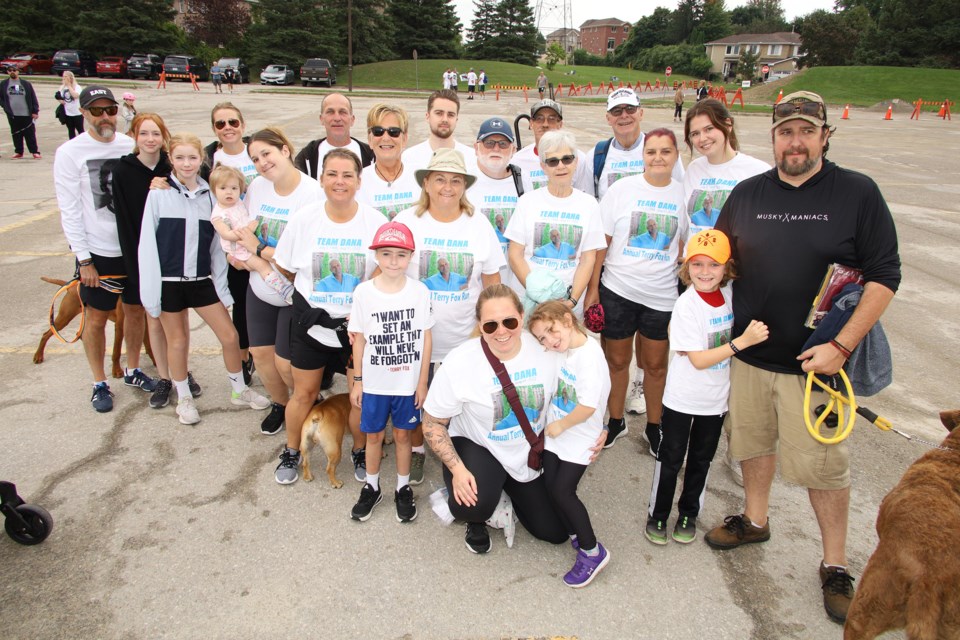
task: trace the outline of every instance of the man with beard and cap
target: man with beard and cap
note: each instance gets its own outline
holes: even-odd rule
[[[563,128],[562,106],[553,100],[545,99],[534,104],[531,109],[529,128],[534,132],[534,142],[519,150],[514,157],[513,164],[520,168],[523,180],[524,191],[529,192],[544,187],[547,183],[547,178],[541,165],[538,150],[539,141],[546,132]],[[573,182],[574,187],[587,193],[593,194],[593,183],[586,154],[577,148],[576,152],[578,159],[576,171]]]
[[[463,154],[467,169],[471,174],[475,174],[476,160],[474,149],[455,140],[454,135],[457,124],[460,106],[460,100],[455,90],[440,90],[432,93],[428,100],[428,106],[425,118],[430,130],[427,140],[406,149],[402,157],[402,162],[407,169],[413,172],[427,168],[435,151],[442,148],[454,148]]]

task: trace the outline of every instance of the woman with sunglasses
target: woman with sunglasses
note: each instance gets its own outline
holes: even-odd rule
[[[294,212],[320,200],[322,193],[319,183],[297,170],[293,163],[293,147],[284,134],[276,128],[268,128],[255,132],[250,138],[247,150],[259,174],[249,185],[244,200],[251,218],[257,219],[259,234],[255,235],[246,228],[238,230],[241,244],[251,252],[269,261],[273,260],[275,248]],[[246,304],[246,318],[250,349],[260,378],[272,401],[271,413],[261,422],[261,434],[276,435],[283,426],[285,411],[293,381],[290,368],[290,328],[292,309],[256,272],[250,273]]]
[[[529,192],[520,197],[506,230],[505,235],[510,242],[508,250],[509,264],[516,282],[510,282],[518,292],[524,292],[529,274],[535,270],[546,270],[558,277],[567,289],[564,298],[578,316],[582,318],[583,307],[581,297],[586,290],[593,272],[597,251],[606,247],[600,222],[600,209],[596,200],[573,186],[578,160],[575,138],[569,132],[558,130],[545,133],[538,144],[540,163],[547,178],[546,188]]]
[[[611,376],[611,390],[608,402],[607,447],[627,432],[624,416],[630,362],[634,349],[635,335],[639,334],[636,351],[637,365],[643,372],[643,388],[647,412],[645,435],[650,445],[650,453],[656,458],[660,439],[660,422],[669,348],[667,330],[672,310],[678,296],[676,267],[687,233],[688,225],[682,184],[672,179],[672,171],[678,160],[677,140],[672,131],[662,128],[647,132],[643,145],[644,173],[624,178],[611,185],[601,202],[603,229],[608,247],[600,253],[593,272],[585,305],[600,303],[604,311],[605,325],[601,332],[604,349]]]
[[[375,162],[364,168],[360,190],[357,195],[358,201],[377,209],[389,220],[393,220],[398,213],[415,204],[421,192],[413,171],[406,171],[401,156],[407,144],[409,123],[407,113],[401,107],[380,103],[370,109],[367,118],[368,143],[375,156]]]

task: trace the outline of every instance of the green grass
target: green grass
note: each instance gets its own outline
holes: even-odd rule
[[[911,103],[919,99],[941,102],[946,98],[956,102],[960,96],[960,70],[889,67],[814,67],[795,78],[791,77],[782,84],[784,93],[803,89],[817,92],[830,104],[850,104],[854,106],[867,107],[897,98]],[[939,107],[929,107],[935,112]]]

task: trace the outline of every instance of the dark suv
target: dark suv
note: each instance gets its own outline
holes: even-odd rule
[[[209,77],[209,71],[205,62],[199,58],[186,55],[168,55],[164,61],[163,66],[167,79],[178,79],[189,80],[189,74],[195,75],[198,81],[207,81]]]
[[[68,49],[56,51],[53,57],[52,73],[62,76],[65,71],[72,71],[76,77],[92,77],[97,75],[96,65],[97,61],[96,57],[84,50]]]
[[[239,75],[239,83],[249,83],[250,79],[250,71],[247,64],[241,58],[230,58],[224,57],[219,60],[218,63],[224,73],[228,69],[234,69]]]
[[[308,86],[312,83],[317,84],[323,83],[330,87],[336,84],[336,69],[328,59],[316,58],[305,60],[300,70],[301,81],[303,86]]]
[[[133,53],[127,60],[128,70],[127,70],[129,77],[134,78],[157,79],[160,73],[163,69],[163,63],[160,57],[154,54]]]

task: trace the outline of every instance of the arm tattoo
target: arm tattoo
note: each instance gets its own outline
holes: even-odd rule
[[[447,429],[450,419],[437,418],[424,411],[423,416],[423,428],[424,436],[430,447],[448,469],[452,468],[462,462],[455,449]]]

